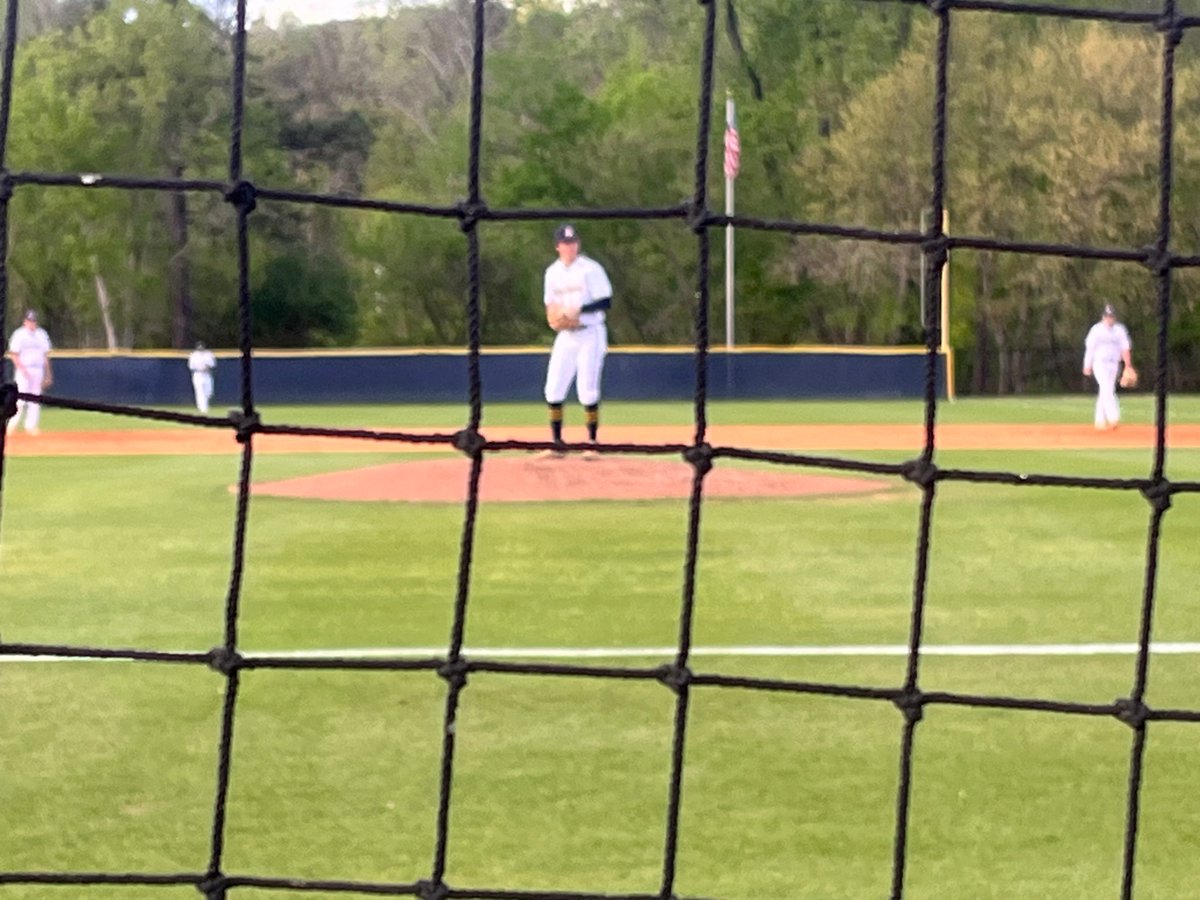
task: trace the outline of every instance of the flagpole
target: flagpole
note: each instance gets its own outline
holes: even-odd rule
[[[726,263],[725,270],[725,329],[727,350],[732,350],[734,346],[734,227],[728,223],[726,227],[725,244]],[[728,217],[734,215],[734,179],[727,168],[725,182],[726,195],[725,212]],[[731,92],[727,91],[726,114],[727,130],[731,122],[735,122],[735,105]]]

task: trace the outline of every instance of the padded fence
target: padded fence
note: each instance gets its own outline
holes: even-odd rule
[[[253,377],[256,400],[269,404],[343,403],[347,404],[460,402],[470,387],[466,373],[467,351],[441,350],[419,351],[285,354],[281,352],[256,355]],[[710,400],[798,400],[820,398],[919,398],[924,394],[925,356],[920,348],[814,349],[764,348],[712,353],[709,358]],[[67,352],[55,355],[56,393],[82,400],[108,403],[177,406],[192,403],[190,376],[183,356],[153,354],[105,355]],[[691,350],[641,348],[610,350],[604,364],[604,400],[692,400],[695,376]],[[548,351],[527,349],[498,351],[482,349],[479,358],[483,402],[541,402]],[[213,402],[225,406],[238,405],[237,356],[220,355]]]

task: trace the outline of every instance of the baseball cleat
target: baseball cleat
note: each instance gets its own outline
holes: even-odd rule
[[[562,459],[566,457],[566,451],[551,449],[547,449],[538,452],[534,456],[535,459],[543,460],[554,459]]]
[[[582,452],[582,459],[586,461],[594,461],[600,459],[600,453],[593,449],[589,449]]]

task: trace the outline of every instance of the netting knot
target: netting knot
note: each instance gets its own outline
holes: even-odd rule
[[[244,180],[239,182],[232,188],[225,193],[225,200],[231,204],[242,213],[249,214],[256,208],[256,189],[252,183]]]
[[[1140,701],[1129,698],[1118,698],[1114,703],[1114,714],[1117,719],[1135,729],[1141,729],[1149,717],[1150,708]]]
[[[658,680],[676,693],[681,692],[692,680],[692,672],[688,667],[677,664],[663,665],[658,670]]]
[[[207,663],[214,670],[226,676],[230,676],[240,668],[244,658],[235,651],[225,647],[215,647],[207,653]]]
[[[2,170],[0,174],[0,202],[6,202],[12,197],[15,186],[15,182],[10,173],[6,170]]]
[[[1160,479],[1143,488],[1142,493],[1156,511],[1162,514],[1172,506],[1172,497],[1175,490],[1169,481],[1165,479]]]
[[[927,4],[930,10],[936,14],[940,14],[947,10],[949,4],[948,0],[927,0]]]
[[[711,445],[706,442],[686,448],[683,453],[684,459],[695,467],[701,477],[706,476],[713,466],[714,451]]]
[[[208,874],[196,884],[197,890],[209,900],[225,900],[228,883],[227,877],[218,872]]]
[[[19,390],[15,383],[8,382],[0,386],[0,417],[6,422],[16,415]]]
[[[917,458],[904,463],[901,468],[901,474],[905,479],[922,487],[927,487],[937,481],[939,474],[937,466],[933,463],[923,458]]]
[[[476,458],[486,443],[485,439],[473,426],[456,432],[453,438],[453,446],[472,459]]]
[[[248,413],[236,409],[229,412],[229,419],[236,427],[236,438],[239,443],[246,443],[253,434],[261,430],[261,418],[257,410]]]
[[[449,895],[449,887],[443,882],[434,882],[427,880],[422,880],[416,883],[417,895],[420,900],[445,900]]]
[[[486,203],[480,202],[460,201],[456,206],[460,229],[465,233],[469,233],[475,229],[479,220],[485,216],[488,210]]]
[[[921,248],[926,257],[929,270],[935,271],[947,262],[949,241],[945,234],[938,234],[922,241]]]
[[[1176,13],[1162,15],[1155,20],[1155,29],[1163,34],[1170,47],[1176,47],[1182,42],[1184,31],[1180,18]]]
[[[916,689],[903,691],[895,697],[893,701],[896,706],[903,714],[907,723],[911,725],[915,724],[923,719],[924,696],[922,692]]]
[[[453,690],[460,690],[466,686],[469,666],[467,661],[462,658],[444,663],[437,669],[438,675],[446,680]]]
[[[693,202],[689,202],[687,206],[687,212],[686,221],[692,232],[698,235],[704,231],[713,220],[713,215],[710,210]]]
[[[1173,258],[1171,254],[1164,250],[1152,246],[1143,248],[1144,255],[1141,262],[1145,267],[1157,276],[1162,276],[1169,272]]]

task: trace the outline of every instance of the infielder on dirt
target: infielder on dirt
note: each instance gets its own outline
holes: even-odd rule
[[[573,379],[579,403],[585,407],[588,439],[593,443],[597,440],[601,394],[601,374],[607,349],[606,310],[611,307],[612,287],[604,268],[588,256],[581,254],[578,234],[572,225],[564,224],[556,229],[554,237],[558,259],[546,269],[544,281],[544,302],[548,324],[557,332],[550,355],[544,393],[549,410],[552,439],[557,444],[562,444],[563,407]],[[541,456],[559,458],[565,455],[561,449],[542,452]],[[590,450],[584,452],[584,459],[596,459],[596,451]]]
[[[1126,370],[1121,379],[1122,387],[1136,386],[1137,376],[1131,361],[1131,343],[1129,333],[1124,325],[1117,321],[1115,308],[1110,304],[1103,308],[1101,320],[1090,327],[1085,340],[1084,376],[1094,376],[1098,386],[1098,392],[1093,421],[1097,430],[1109,430],[1118,427],[1120,413],[1116,390],[1120,366],[1123,362]]]
[[[36,312],[31,309],[25,312],[23,324],[12,334],[8,347],[8,354],[14,365],[16,384],[19,392],[36,395],[51,386],[53,380],[50,360],[51,342],[47,332],[39,326]],[[12,434],[24,414],[26,432],[35,436],[39,433],[39,425],[41,405],[35,402],[18,401],[16,414],[8,421],[7,432]]]

